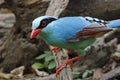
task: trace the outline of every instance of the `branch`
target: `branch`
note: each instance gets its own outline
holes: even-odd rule
[[[70,0],[51,0],[50,4],[46,12],[46,16],[47,15],[58,17],[64,10],[66,8],[69,1]],[[57,65],[58,66],[59,66],[65,62],[67,59],[68,61],[68,58],[67,51],[63,49],[62,48],[59,52],[55,53],[53,53],[54,58]],[[72,80],[72,78],[71,69],[69,65],[67,67],[62,70],[57,78],[57,80]]]
[[[101,80],[108,80],[115,77],[120,76],[120,66],[116,68],[105,74],[99,79]]]
[[[48,8],[46,12],[46,15],[52,16],[59,17],[62,12],[64,11],[67,6],[69,2],[69,0],[51,0],[51,1]]]
[[[62,64],[67,60],[68,60],[68,53],[67,55],[68,51],[64,49],[60,50],[59,52],[55,53],[53,53],[54,58],[56,62],[57,67],[58,66]],[[72,76],[71,69],[69,65],[67,65],[67,67],[62,70],[57,78],[57,80],[72,80],[73,77]]]
[[[83,60],[76,62],[75,66],[76,64],[77,66],[75,67],[79,67],[74,69],[76,71],[84,72],[84,70],[89,69],[91,69],[103,66],[104,64],[105,66],[105,63],[109,60],[111,55],[116,49],[116,47],[118,39],[117,38],[119,37],[115,37],[114,34],[118,32],[120,32],[119,30],[116,30],[112,31],[106,34],[95,41],[94,44],[87,48],[86,47],[87,54]],[[106,40],[110,40],[108,41],[106,43]],[[111,40],[110,38],[111,36]]]

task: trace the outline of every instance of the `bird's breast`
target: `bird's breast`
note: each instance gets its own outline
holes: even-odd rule
[[[47,33],[44,33],[40,34],[40,38],[44,40],[47,44],[55,46],[61,46],[59,45],[64,44],[65,41],[63,37],[59,34],[51,32]]]

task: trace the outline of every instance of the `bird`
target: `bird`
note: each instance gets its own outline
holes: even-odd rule
[[[35,36],[39,36],[42,39],[49,45],[55,46],[50,49],[53,51],[55,51],[59,49],[60,48],[62,48],[70,50],[83,50],[88,46],[89,46],[95,41],[97,36],[104,34],[106,32],[113,30],[115,28],[120,28],[120,19],[119,19],[108,21],[100,19],[87,16],[71,16],[59,18],[57,18],[53,16],[49,16],[45,15],[46,16],[42,16],[38,17],[32,21],[32,31],[30,35],[30,37],[31,39],[37,37]],[[56,68],[56,75],[58,75],[61,70],[69,64],[74,61],[82,58],[82,56],[77,56],[67,61],[61,65]]]

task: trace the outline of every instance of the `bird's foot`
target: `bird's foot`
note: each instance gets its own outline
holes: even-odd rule
[[[68,49],[68,53],[70,54],[74,52],[73,51],[72,49]]]
[[[54,46],[50,47],[51,52],[53,53],[57,52],[60,48],[56,47],[52,47]]]
[[[56,68],[56,76],[58,76],[61,70],[65,68],[66,66],[74,61],[81,59],[82,59],[82,56],[77,56],[73,58],[66,61],[61,65]]]

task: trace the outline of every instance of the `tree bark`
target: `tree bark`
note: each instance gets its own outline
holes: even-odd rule
[[[46,12],[46,15],[55,16],[55,17],[59,17],[60,15],[65,9],[66,8],[69,1],[70,0],[51,0],[51,1],[48,8]],[[61,65],[67,60],[68,60],[68,56],[67,53],[68,53],[65,49],[61,49],[61,50],[55,53],[53,53],[54,59],[56,63],[56,65],[57,67]],[[64,68],[56,78],[58,80],[72,80],[73,77],[72,76],[71,69],[69,65],[65,68]]]
[[[99,79],[101,80],[108,80],[113,78],[116,77],[120,76],[120,66],[116,68],[105,74]]]
[[[46,12],[46,15],[55,16],[55,17],[59,17],[62,12],[64,11],[67,6],[69,2],[69,0],[58,0],[60,1],[56,0],[51,0],[51,1],[48,8]]]

